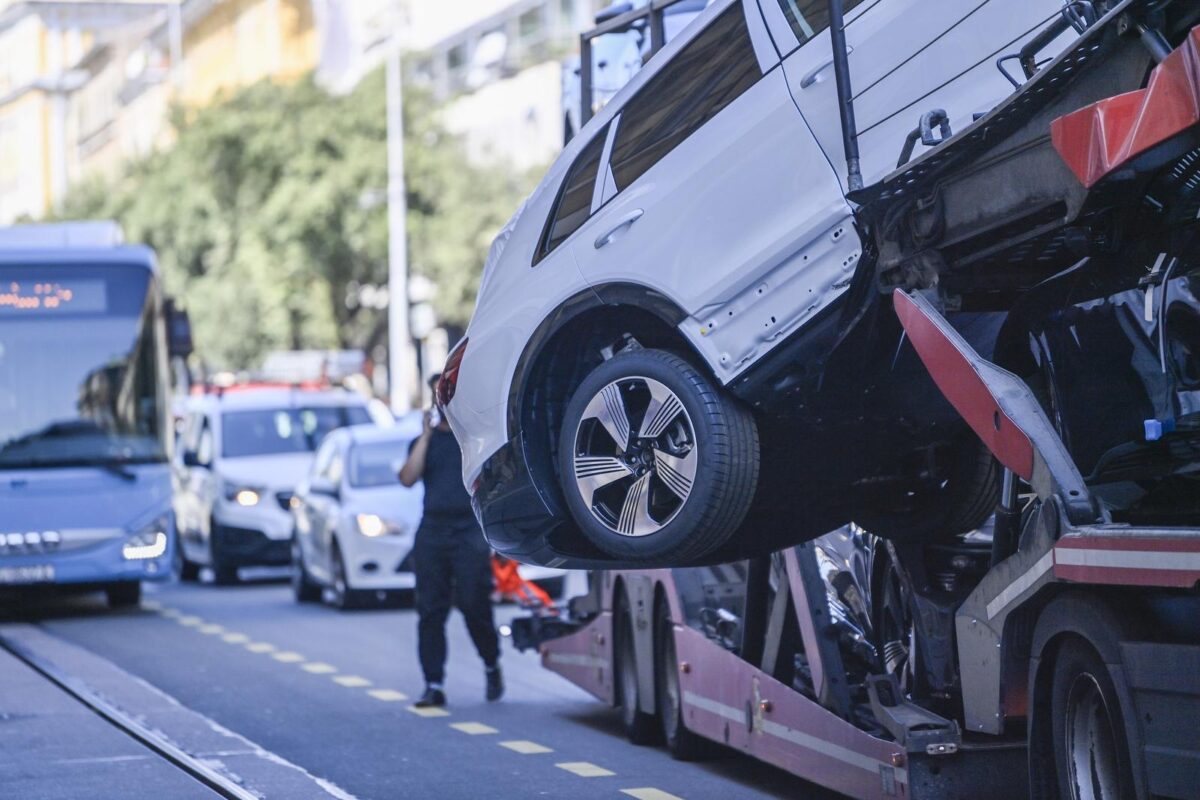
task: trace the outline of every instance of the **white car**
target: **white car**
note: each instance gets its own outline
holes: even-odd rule
[[[291,500],[317,449],[327,434],[340,427],[373,421],[364,399],[348,391],[241,387],[228,391],[189,398],[183,432],[175,456],[176,486],[174,504],[179,541],[176,569],[182,579],[195,579],[201,566],[210,568],[218,584],[236,582],[239,567],[289,565],[292,533]]]
[[[408,454],[409,445],[421,432],[421,414],[414,414],[401,418],[396,427],[354,426],[333,432],[322,445],[292,503],[296,531],[292,543],[293,587],[297,602],[320,601],[325,588],[331,589],[335,606],[343,609],[358,606],[380,593],[409,593],[415,586],[411,553],[422,516],[423,486],[403,487],[397,476]],[[554,596],[561,595],[564,571],[545,568],[523,568],[522,577],[535,579]]]
[[[999,472],[985,450],[941,399],[901,336],[846,194],[845,157],[826,0],[716,0],[667,45],[580,131],[491,247],[467,336],[449,356],[440,392],[463,452],[464,478],[492,547],[522,562],[578,567],[713,562],[814,537],[855,517],[879,532],[974,528],[992,507]],[[845,0],[847,40],[863,176],[869,185],[894,170],[906,140],[924,119],[933,146],[942,127],[961,129],[1014,92],[995,64],[1064,12],[1061,0],[877,0]],[[1044,56],[1074,40],[1068,31]]]

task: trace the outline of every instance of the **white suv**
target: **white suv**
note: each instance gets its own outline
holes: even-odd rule
[[[464,454],[464,477],[489,540],[499,552],[526,562],[582,567],[619,562],[634,565],[711,561],[819,535],[854,516],[878,530],[972,528],[991,507],[998,473],[993,462],[939,398],[882,303],[843,180],[844,151],[826,0],[717,0],[657,54],[573,140],[491,247],[467,337],[451,354],[440,391]],[[1014,88],[995,65],[1064,11],[1061,0],[845,0],[847,41],[864,177],[869,185],[889,173],[921,117],[959,129],[1009,96]]]
[[[176,568],[182,579],[195,579],[201,566],[211,567],[216,583],[235,583],[240,567],[290,565],[293,528],[291,505],[295,490],[306,475],[314,452],[328,433],[340,427],[373,422],[365,400],[350,391],[239,387],[223,393],[189,398],[180,446],[176,448],[174,504],[179,543]]]

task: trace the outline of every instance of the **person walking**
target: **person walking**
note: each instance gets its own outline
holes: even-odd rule
[[[415,703],[417,707],[445,706],[444,674],[447,649],[445,625],[452,605],[461,611],[474,644],[485,666],[487,701],[499,701],[505,690],[499,663],[499,641],[493,617],[491,594],[493,581],[489,547],[474,516],[469,497],[462,483],[461,450],[436,400],[434,409],[425,411],[423,433],[410,445],[408,457],[399,474],[400,483],[409,488],[419,481],[424,483],[424,512],[414,543],[416,609],[418,616],[418,653],[427,688]],[[440,375],[430,378],[430,388],[435,388]]]

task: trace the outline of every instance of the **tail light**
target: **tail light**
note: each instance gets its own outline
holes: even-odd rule
[[[453,398],[455,394],[461,364],[469,340],[465,337],[450,351],[436,388],[437,400],[442,407],[446,407]]]

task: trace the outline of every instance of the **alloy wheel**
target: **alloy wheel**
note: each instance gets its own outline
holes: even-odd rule
[[[574,446],[574,474],[580,497],[596,519],[609,529],[623,536],[638,537],[654,534],[668,524],[685,505],[693,487],[699,456],[693,424],[678,396],[658,380],[635,376],[614,381],[603,387],[588,404],[577,427]]]

